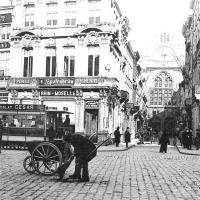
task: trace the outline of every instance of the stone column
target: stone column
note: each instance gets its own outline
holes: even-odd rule
[[[76,90],[76,95],[75,110],[75,133],[85,134],[84,133],[84,100],[82,96],[83,96],[82,91],[83,90]]]

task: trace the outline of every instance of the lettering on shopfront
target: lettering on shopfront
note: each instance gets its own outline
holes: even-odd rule
[[[28,87],[26,86],[31,87],[36,87],[37,85],[37,83],[36,78],[11,78],[9,81],[9,86],[16,87]]]
[[[41,90],[40,92],[40,96],[75,96],[75,90],[68,89],[70,90]]]
[[[41,86],[69,86],[74,85],[74,78],[41,78],[40,80],[39,78],[38,84]]]
[[[10,111],[12,110],[21,111],[19,110],[24,111],[30,111],[35,110],[33,111],[41,110],[39,111],[44,110],[44,106],[39,105],[27,104],[0,104],[0,110],[5,110]]]
[[[98,109],[99,107],[99,101],[97,100],[86,100],[85,103],[85,109]]]

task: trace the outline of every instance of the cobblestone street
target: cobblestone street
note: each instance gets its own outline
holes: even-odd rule
[[[179,154],[177,150],[173,147],[169,148],[167,154],[158,153],[160,147],[156,146],[137,146],[125,151],[110,151],[98,152],[97,157],[89,163],[90,178],[90,182],[86,183],[69,182],[63,183],[55,180],[56,176],[52,177],[48,176],[41,176],[34,174],[28,174],[23,167],[23,159],[29,154],[24,151],[13,151],[3,150],[0,156],[0,200],[18,199],[56,199],[60,200],[65,199],[87,200],[98,199],[110,200],[141,199],[141,200],[150,199],[154,200],[159,199],[167,199],[171,200],[176,199],[189,199],[200,199],[200,157],[188,155]],[[74,166],[74,162],[67,171],[65,175],[66,177],[73,172]]]

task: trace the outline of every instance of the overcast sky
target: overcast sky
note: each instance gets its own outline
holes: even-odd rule
[[[140,51],[145,44],[150,42],[152,37],[159,35],[164,32],[169,33],[173,33],[182,36],[182,27],[188,16],[193,11],[189,8],[190,0],[116,0],[122,12],[122,14],[128,17],[130,22],[131,30],[129,40],[131,40],[132,45]]]

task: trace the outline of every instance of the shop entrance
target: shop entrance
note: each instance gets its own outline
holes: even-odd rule
[[[93,135],[91,134],[97,133],[98,129],[98,109],[85,109],[85,113],[84,124],[85,131],[87,135]]]

